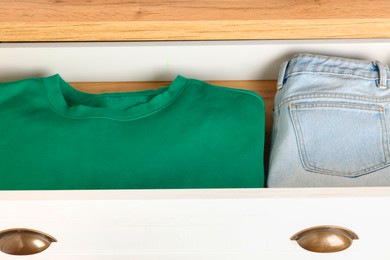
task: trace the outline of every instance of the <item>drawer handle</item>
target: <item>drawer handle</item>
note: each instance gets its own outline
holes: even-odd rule
[[[326,253],[337,252],[347,249],[352,244],[352,240],[359,239],[357,235],[353,232],[343,227],[335,226],[317,226],[305,229],[297,233],[290,238],[292,240],[296,240],[299,245],[303,248],[309,251],[322,253]]]
[[[57,240],[53,237],[40,231],[30,229],[22,228],[14,228],[0,231],[0,250],[6,254],[15,255],[30,255],[39,253],[45,250],[49,247],[52,242],[57,242]]]

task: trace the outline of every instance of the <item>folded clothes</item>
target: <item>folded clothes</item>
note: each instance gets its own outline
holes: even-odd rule
[[[169,86],[154,90],[97,94],[93,94],[77,91],[57,74],[46,78],[33,78],[0,84],[0,190],[107,189],[225,188],[242,188],[263,187],[264,183],[263,156],[265,119],[264,102],[255,92],[216,86],[197,80],[178,76]]]
[[[389,71],[388,67],[377,61],[369,61],[308,54],[299,54],[283,64],[279,73],[278,90],[275,98],[274,119],[268,179],[267,183],[268,187],[323,187],[346,186],[390,186],[390,157],[389,140],[390,106]]]

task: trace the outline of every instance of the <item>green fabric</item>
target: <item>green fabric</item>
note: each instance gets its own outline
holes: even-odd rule
[[[197,80],[178,76],[171,85],[157,90],[96,94],[77,91],[57,74],[46,78],[33,78],[0,84],[0,190],[105,189],[196,188],[236,188],[263,187],[264,178],[263,161],[264,133],[265,125],[264,104],[263,99],[253,92],[216,86]]]

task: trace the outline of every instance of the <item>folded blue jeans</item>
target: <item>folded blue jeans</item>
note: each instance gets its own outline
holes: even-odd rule
[[[390,116],[390,104],[389,67],[377,61],[367,61],[309,54],[298,54],[288,61],[282,64],[278,80],[278,88],[275,99],[270,159],[267,187],[334,187],[357,186],[390,186],[390,150],[389,146]]]

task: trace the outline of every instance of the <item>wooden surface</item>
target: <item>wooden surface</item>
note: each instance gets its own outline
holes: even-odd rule
[[[387,12],[390,8],[390,0],[348,0],[344,1],[334,0],[287,0],[283,1],[265,0],[215,0],[211,1],[201,0],[173,0],[161,1],[141,0],[137,1],[123,0],[34,0],[28,1],[16,0],[0,1],[0,41],[116,41],[139,40],[202,40],[257,39],[302,39],[325,38],[373,38],[390,37],[390,17]]]

